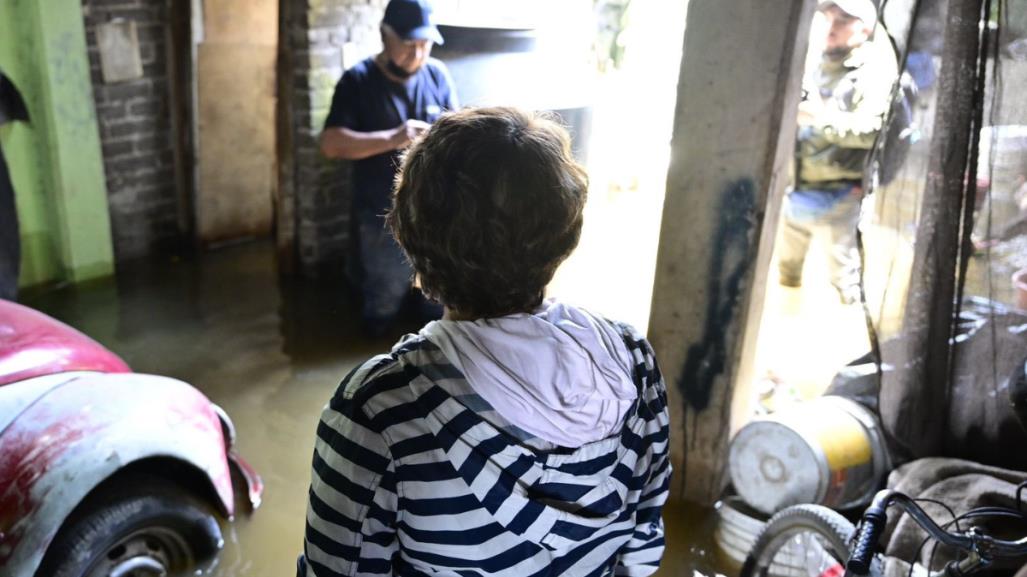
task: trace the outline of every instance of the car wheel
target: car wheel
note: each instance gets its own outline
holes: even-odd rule
[[[37,577],[144,577],[173,575],[194,569],[199,564],[213,558],[223,543],[219,527],[209,508],[178,487],[159,478],[148,476],[132,476],[102,490],[82,504],[63,526],[48,549]]]

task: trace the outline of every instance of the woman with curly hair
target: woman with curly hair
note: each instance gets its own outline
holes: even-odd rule
[[[669,482],[668,423],[665,386],[648,343],[631,328],[562,302],[545,299],[545,286],[579,241],[588,177],[572,157],[566,130],[542,116],[511,108],[468,109],[444,116],[408,150],[396,183],[388,225],[410,261],[426,296],[444,305],[445,315],[348,374],[323,412],[317,432],[301,574],[320,577],[343,575],[632,575],[648,575],[656,571],[664,546],[661,513]]]

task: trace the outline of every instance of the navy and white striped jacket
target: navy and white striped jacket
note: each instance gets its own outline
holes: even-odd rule
[[[431,342],[419,336],[400,343],[390,354],[375,357],[348,374],[325,409],[318,427],[306,524],[305,557],[299,568],[308,577],[384,575],[417,576],[645,576],[656,571],[664,546],[661,510],[667,496],[671,469],[668,456],[669,423],[665,385],[648,342],[626,325],[615,324],[634,359],[634,380],[640,395],[626,415],[620,434],[573,449],[538,450],[527,443],[474,395],[463,377]]]

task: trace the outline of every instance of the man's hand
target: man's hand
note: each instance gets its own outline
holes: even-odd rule
[[[395,149],[401,149],[407,146],[415,139],[426,132],[430,128],[430,124],[421,120],[409,119],[403,124],[395,128],[392,138],[392,142]]]
[[[362,132],[343,127],[334,127],[326,128],[322,133],[320,139],[321,150],[325,157],[349,160],[359,160],[404,148],[430,128],[430,124],[419,120],[409,120],[395,128],[368,132]]]

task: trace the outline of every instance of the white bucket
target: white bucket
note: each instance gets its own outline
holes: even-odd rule
[[[793,406],[768,416],[756,419],[744,426],[731,441],[729,456],[730,475],[735,489],[745,502],[760,512],[770,515],[788,506],[803,503],[815,503],[838,509],[852,508],[868,503],[890,466],[882,432],[876,416],[862,405],[841,397],[825,396]]]

